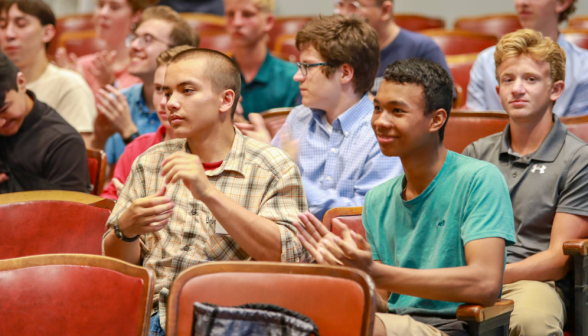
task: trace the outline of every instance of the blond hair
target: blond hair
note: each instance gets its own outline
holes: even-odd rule
[[[498,43],[494,54],[496,69],[496,75],[498,80],[498,70],[501,64],[507,59],[517,57],[524,55],[530,56],[537,61],[544,61],[550,64],[550,76],[553,82],[565,80],[565,73],[566,55],[564,50],[558,44],[548,37],[544,37],[541,33],[531,29],[522,29],[503,36]]]
[[[275,10],[275,0],[252,0],[253,3],[260,11],[269,13],[273,13]]]
[[[157,65],[158,67],[167,65],[171,59],[181,52],[187,50],[195,48],[192,46],[186,45],[182,45],[164,51],[157,57],[156,62],[157,60]]]
[[[156,6],[150,7],[143,11],[140,22],[137,25],[138,28],[143,22],[150,20],[159,20],[166,21],[172,24],[173,26],[170,36],[172,45],[169,48],[182,45],[187,45],[195,47],[199,47],[200,37],[178,13],[169,7],[160,5],[161,6]]]

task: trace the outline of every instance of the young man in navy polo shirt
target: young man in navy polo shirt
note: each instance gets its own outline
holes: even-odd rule
[[[465,149],[463,154],[492,163],[499,167],[507,182],[514,210],[517,243],[507,249],[508,259],[505,271],[503,297],[515,301],[515,307],[511,317],[511,335],[563,335],[565,308],[555,288],[554,281],[562,279],[569,270],[568,257],[563,254],[563,243],[568,240],[582,238],[588,235],[588,149],[588,145],[567,130],[554,113],[554,104],[564,93],[566,70],[566,54],[563,48],[549,38],[534,30],[525,29],[504,36],[497,45],[494,55],[498,83],[497,91],[510,122],[502,133],[496,134],[473,143]]]

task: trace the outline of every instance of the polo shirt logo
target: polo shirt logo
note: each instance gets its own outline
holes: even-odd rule
[[[540,168],[537,164],[534,164],[533,169],[532,167],[531,173],[535,173],[538,169],[540,172],[540,174],[544,174],[547,167],[544,165],[543,164]]]
[[[440,222],[436,224],[440,227],[443,227],[445,224],[445,220],[440,221],[442,222]]]

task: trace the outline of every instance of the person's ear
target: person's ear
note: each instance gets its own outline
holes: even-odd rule
[[[219,109],[219,113],[223,113],[228,112],[230,116],[232,110],[233,104],[235,101],[235,93],[234,91],[229,89],[230,90],[226,90],[222,91],[222,93],[220,97],[220,101],[221,103]]]
[[[55,36],[56,32],[55,26],[54,26],[50,24],[43,26],[43,31],[42,42],[44,43],[48,43],[52,41]]]
[[[561,96],[565,88],[565,82],[561,80],[554,82],[553,84],[550,93],[550,99],[553,103],[554,102]]]
[[[341,73],[340,83],[343,85],[351,83],[353,79],[354,75],[354,69],[349,64],[345,63],[346,64],[341,65],[339,69]]]
[[[269,33],[267,32],[271,31],[274,26],[275,22],[275,17],[273,13],[266,13],[266,19],[265,17],[266,23],[264,31],[264,32]]]
[[[496,85],[496,91],[498,96],[500,96],[500,86],[498,85]]]
[[[18,90],[18,92],[26,92],[26,79],[23,73],[18,71],[16,79]]]
[[[394,13],[394,6],[392,1],[389,0],[385,0],[380,7],[382,12],[381,17],[381,21],[387,21],[391,19],[393,17]]]
[[[437,110],[432,112],[432,116],[429,131],[430,133],[434,133],[439,131],[447,121],[448,115],[447,111],[444,109],[439,109]]]
[[[557,14],[559,14],[565,11],[572,5],[575,0],[558,0],[557,2],[556,0],[556,5],[555,10]]]
[[[131,30],[134,30],[136,27],[141,18],[142,12],[142,10],[138,10],[134,13],[133,14],[131,20]]]

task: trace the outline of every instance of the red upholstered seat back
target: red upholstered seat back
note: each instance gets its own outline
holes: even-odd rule
[[[584,29],[588,29],[588,16],[574,16],[576,17],[572,17],[569,21],[569,27],[571,28]]]
[[[570,29],[562,31],[566,40],[580,47],[581,48],[588,49],[588,27],[582,30],[579,29],[575,30]]]
[[[493,15],[473,17],[467,17],[459,18],[455,21],[454,28],[467,31],[484,34],[493,35],[499,38],[508,33],[513,32],[522,28],[516,14],[507,14],[503,15],[499,14],[500,15]]]
[[[87,164],[88,162],[88,167],[90,179],[90,183],[91,183],[93,188],[95,188],[99,175],[99,163],[97,159],[95,158],[88,157]]]
[[[508,117],[506,113],[494,112],[483,112],[485,113],[452,111],[446,125],[444,136],[444,144],[447,149],[460,153],[471,143],[480,139],[496,133],[502,132],[508,123]]]
[[[436,30],[429,30],[420,32],[432,38],[445,55],[460,55],[465,54],[478,53],[496,44],[498,40],[494,35],[488,35],[464,31],[451,31],[440,29]]]
[[[362,222],[362,215],[355,215],[353,216],[347,216],[337,217],[337,219],[347,226],[350,230],[354,231],[359,234],[366,238],[366,232]],[[332,226],[331,230],[335,235],[341,236],[341,232],[336,226]]]
[[[273,26],[269,33],[269,37],[268,44],[269,48],[273,50],[275,48],[275,44],[279,37],[283,35],[296,35],[300,31],[302,27],[312,20],[312,17],[282,17],[280,18],[276,18]]]
[[[59,46],[65,48],[68,53],[73,53],[79,57],[86,55],[93,54],[100,51],[104,50],[105,45],[104,42],[96,38],[95,37],[95,31],[89,31],[87,32],[83,32],[65,33],[61,35],[59,42]]]
[[[60,38],[62,34],[73,32],[87,31],[94,30],[93,14],[77,14],[61,17],[56,20],[56,31],[55,35],[50,44],[48,52],[49,55],[54,55],[57,49]]]
[[[199,275],[187,275],[183,278],[179,278],[174,282],[170,296],[170,310],[168,316],[168,336],[186,336],[191,335],[194,302],[204,302],[227,306],[234,306],[249,303],[266,303],[278,305],[305,315],[312,319],[318,327],[321,336],[356,335],[367,335],[373,313],[373,287],[362,273],[352,269],[326,267],[314,265],[249,262],[227,263],[222,262],[202,265],[191,268]],[[198,271],[203,268],[210,271]],[[178,312],[176,319],[174,310]]]
[[[340,230],[332,223],[334,219],[338,219],[341,222],[347,226],[352,230],[366,238],[366,232],[362,222],[362,213],[363,207],[340,207],[338,208],[333,208],[327,211],[324,216],[322,221],[324,226],[330,231],[339,236],[341,236]]]
[[[560,119],[562,123],[566,125],[567,129],[574,134],[584,141],[588,143],[588,116],[582,116],[578,117],[564,117]]]
[[[33,255],[57,253],[77,253],[101,255],[101,248],[102,236],[106,230],[105,225],[111,211],[85,204],[61,201],[32,201],[21,203],[15,203],[0,205],[0,259],[14,258]]]
[[[445,27],[445,21],[442,19],[423,16],[418,15],[402,14],[394,14],[394,22],[399,26],[404,29],[412,31],[419,31],[429,29],[436,29]]]
[[[3,319],[0,325],[0,335],[39,336],[37,335],[83,336],[141,336],[146,325],[150,301],[147,295],[152,295],[152,279],[147,270],[106,257],[75,255],[49,255],[0,261],[0,311]],[[131,272],[98,266],[83,261],[90,258],[95,258],[123,268],[132,268]],[[77,264],[59,262],[65,258],[83,260]],[[30,260],[44,260],[41,264]]]
[[[232,51],[232,44],[230,35],[222,33],[224,34],[217,34],[201,36],[200,41],[200,48],[212,49],[229,55]]]
[[[275,43],[275,48],[274,48],[276,56],[280,57],[285,60],[292,62],[296,62],[299,61],[300,53],[296,46],[296,35],[281,35]]]
[[[477,53],[472,55],[461,55],[451,56],[447,57],[447,61],[449,69],[453,78],[454,84],[460,86],[462,91],[462,95],[460,98],[461,100],[456,107],[460,108],[464,106],[467,100],[467,91],[470,79],[470,72],[477,57]]]

